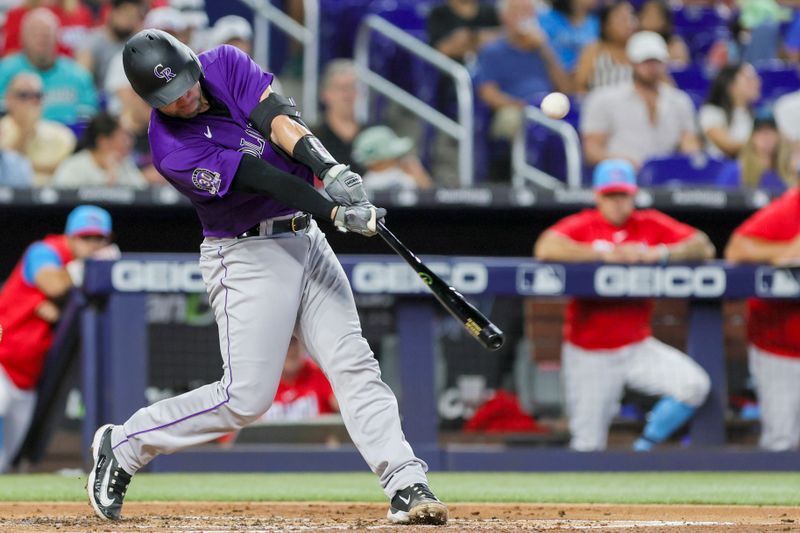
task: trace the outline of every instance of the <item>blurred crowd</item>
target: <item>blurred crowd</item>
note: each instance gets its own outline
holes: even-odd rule
[[[77,188],[84,186],[118,186],[141,188],[165,182],[152,165],[147,134],[150,109],[133,91],[123,72],[121,54],[127,39],[142,28],[158,28],[170,33],[199,51],[221,44],[237,46],[250,54],[252,46],[252,26],[246,19],[233,15],[220,18],[210,27],[203,0],[25,0],[21,2],[2,2],[2,45],[0,49],[0,94],[4,115],[0,122],[0,186]]]
[[[412,32],[438,51],[470,68],[476,93],[476,141],[477,181],[511,182],[510,142],[524,126],[523,109],[555,90],[569,95],[573,107],[566,119],[579,130],[585,166],[584,181],[588,186],[593,166],[609,158],[629,160],[650,186],[683,180],[673,159],[688,160],[698,172],[691,184],[725,187],[757,187],[779,192],[796,181],[800,162],[800,73],[800,0],[550,0],[444,0],[409,4],[425,29]],[[0,94],[4,115],[0,121],[0,187],[117,185],[139,188],[164,182],[150,162],[147,128],[150,110],[133,92],[122,70],[121,49],[127,38],[142,28],[164,29],[199,52],[226,43],[252,53],[253,30],[248,20],[232,14],[210,23],[203,0],[8,0],[1,3]],[[329,59],[322,67],[319,97],[323,113],[315,131],[334,156],[366,174],[365,184],[372,190],[457,185],[454,143],[433,134],[398,136],[404,125],[386,119],[373,128],[356,120],[357,78],[351,58]],[[546,137],[534,135],[528,148],[531,164],[564,179],[564,163]],[[444,79],[435,78],[429,103],[447,115],[455,115],[455,89]],[[302,3],[293,0],[282,3],[289,15],[302,21]],[[292,60],[301,57],[295,46],[287,49],[290,77]],[[410,64],[404,73],[419,86]],[[403,0],[391,9],[403,13]]]
[[[574,110],[568,118],[579,129],[586,170],[609,158],[629,160],[639,172],[650,162],[684,156],[706,171],[694,184],[727,187],[749,186],[781,191],[795,182],[800,155],[792,116],[797,114],[800,82],[797,72],[800,20],[797,1],[764,0],[731,2],[646,0],[642,1],[554,0],[549,4],[532,0],[500,0],[493,9],[474,0],[450,0],[430,13],[429,24],[430,43],[438,50],[471,66],[479,98],[489,110],[489,175],[493,181],[507,181],[511,171],[508,141],[522,128],[522,108],[539,103],[552,90],[570,95]],[[668,165],[659,168],[674,175],[676,167]],[[653,184],[682,178],[669,175]],[[442,31],[441,26],[450,23],[450,32]]]

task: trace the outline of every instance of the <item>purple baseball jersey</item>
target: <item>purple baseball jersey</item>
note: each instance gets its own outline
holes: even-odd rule
[[[269,143],[250,123],[248,117],[273,79],[273,75],[265,72],[245,54],[234,46],[222,45],[199,55],[204,74],[202,89],[228,109],[230,116],[205,113],[188,120],[169,117],[154,109],[151,115],[149,137],[155,167],[174,187],[192,202],[202,223],[204,236],[219,237],[233,237],[245,231],[262,220],[296,211],[266,196],[232,191],[230,186],[244,154],[253,155],[280,169],[313,183],[313,174],[307,167],[276,152]]]

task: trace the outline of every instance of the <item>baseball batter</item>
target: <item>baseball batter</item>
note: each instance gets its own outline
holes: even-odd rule
[[[618,412],[625,385],[648,395],[662,396],[650,413],[642,435],[633,445],[637,451],[646,451],[667,438],[690,418],[705,399],[710,389],[710,380],[705,371],[687,355],[653,338],[650,325],[653,303],[648,299],[606,300],[572,299],[566,310],[562,363],[572,448],[579,451],[605,450],[610,422]],[[597,207],[565,218],[544,232],[535,245],[535,256],[541,260],[567,262],[652,263],[711,259],[715,249],[705,234],[654,210],[636,210],[634,204],[636,185],[634,169],[628,161],[608,159],[596,167],[593,180]]]
[[[759,445],[766,450],[781,451],[797,449],[800,444],[800,303],[796,300],[754,299],[748,300],[748,315],[749,365],[759,402],[762,430]],[[746,220],[734,233],[725,251],[725,258],[734,262],[771,263],[777,266],[800,263],[800,189],[796,186]]]
[[[130,477],[156,456],[205,442],[246,426],[266,412],[274,398],[292,333],[298,336],[330,380],[350,436],[391,501],[388,517],[391,521],[442,524],[447,521],[447,509],[430,491],[425,473],[427,465],[413,453],[402,432],[396,399],[380,378],[380,368],[362,334],[353,297],[344,272],[312,216],[331,221],[341,229],[367,236],[376,235],[377,223],[386,213],[368,202],[359,176],[334,160],[301,121],[292,101],[271,91],[272,74],[265,73],[239,49],[223,45],[197,56],[187,47],[160,30],[143,30],[127,41],[123,53],[124,70],[134,90],[154,108],[148,132],[156,168],[194,204],[206,237],[201,247],[200,265],[219,330],[223,375],[219,381],[137,411],[122,425],[106,425],[97,431],[91,448],[95,462],[87,486],[90,502],[100,518],[118,520]],[[313,175],[321,177],[330,200],[311,187]]]

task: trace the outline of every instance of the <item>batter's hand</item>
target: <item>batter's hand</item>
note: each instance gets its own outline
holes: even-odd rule
[[[333,215],[332,219],[336,227],[345,231],[351,231],[369,237],[376,235],[377,231],[377,222],[386,215],[386,210],[382,208],[378,208],[366,202],[356,206],[338,206]]]
[[[335,203],[346,206],[362,205],[370,203],[363,188],[363,183],[360,175],[351,171],[348,165],[339,164],[331,168],[320,177],[323,181],[326,192]]]

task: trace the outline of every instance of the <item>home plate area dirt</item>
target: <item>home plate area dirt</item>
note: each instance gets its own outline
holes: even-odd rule
[[[129,502],[125,505],[123,521],[109,523],[96,518],[87,503],[20,502],[16,503],[0,503],[0,531],[27,532],[53,531],[66,532],[103,531],[136,532],[186,532],[191,531],[230,532],[304,532],[367,531],[411,533],[425,531],[499,531],[506,532],[529,531],[571,531],[645,533],[710,532],[769,532],[800,531],[800,509],[791,507],[653,505],[529,504],[502,504],[458,503],[450,505],[450,520],[447,526],[395,526],[385,520],[386,505],[359,503],[287,503],[261,502],[253,503],[185,502]]]

